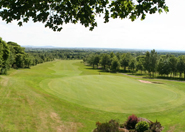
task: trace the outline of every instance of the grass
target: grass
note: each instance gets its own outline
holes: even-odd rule
[[[165,128],[164,131],[167,131],[171,129],[174,131],[185,131],[184,124],[185,110],[185,83],[173,81],[138,78],[117,73],[111,73],[101,72],[97,69],[93,70],[89,67],[84,65],[78,60],[63,60],[61,61],[57,60],[53,62],[49,62],[35,66],[30,69],[11,70],[7,76],[0,76],[0,131],[49,131],[78,131],[83,132],[92,131],[95,127],[95,122],[97,121],[104,122],[113,119],[119,119],[122,124],[130,114],[135,114],[139,117],[147,118],[153,121],[157,120],[160,121]],[[142,79],[158,83],[147,84],[139,82]]]

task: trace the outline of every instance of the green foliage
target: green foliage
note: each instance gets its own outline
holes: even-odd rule
[[[16,60],[15,58],[16,62],[17,63],[15,63],[17,67],[22,68],[24,68],[24,54],[22,54],[18,53],[17,55],[16,53]]]
[[[173,74],[173,76],[176,74],[177,70],[177,58],[174,56],[170,56],[169,60],[170,70]]]
[[[87,61],[91,66],[92,64],[94,69],[95,62],[94,59],[95,61],[95,56],[93,55],[89,55],[87,59]]]
[[[144,66],[146,70],[150,73],[151,72],[151,68],[150,65],[151,67],[150,62],[151,62],[150,59],[150,52],[147,51],[145,55],[145,61]]]
[[[122,68],[123,66],[125,71],[126,69],[126,67],[130,65],[129,64],[131,59],[132,58],[130,53],[125,53],[127,54],[123,54],[121,58],[121,63],[120,61]]]
[[[114,52],[111,52],[110,55],[111,60],[113,57],[115,57],[115,56]]]
[[[147,122],[143,121],[137,123],[135,128],[137,132],[143,132],[147,130],[148,130],[149,126],[149,124]]]
[[[120,64],[116,56],[115,55],[112,59],[111,68],[114,72],[115,71],[119,70],[120,66]]]
[[[141,70],[141,74],[144,69],[144,65],[143,67],[144,63],[144,59],[140,58],[136,66],[136,70]]]
[[[8,60],[8,59],[10,55],[10,51],[8,46],[6,42],[1,39],[3,38],[0,38],[0,74],[6,74],[8,69],[8,62],[7,64]]]
[[[95,66],[96,64],[98,69],[98,65],[100,60],[100,56],[99,55],[95,55],[94,62]]]
[[[104,21],[105,23],[109,22],[109,17],[116,18],[122,18],[120,19],[129,18],[132,22],[137,18],[141,17],[141,20],[145,19],[146,14],[148,13],[152,14],[157,12],[161,13],[163,10],[168,13],[168,8],[166,5],[164,0],[146,0],[148,1],[142,0],[138,0],[138,2],[134,2],[131,0],[117,0],[113,1],[105,0],[97,0],[99,1],[91,0],[74,0],[68,1],[70,0],[57,1],[59,0],[45,1],[41,0],[33,1],[28,0],[26,1],[17,1],[13,0],[9,1],[5,0],[0,0],[0,17],[8,23],[12,22],[13,20],[17,20],[20,27],[24,22],[28,22],[31,17],[34,22],[41,22],[45,24],[45,27],[49,27],[54,31],[62,31],[62,24],[72,23],[76,24],[78,22],[86,27],[90,27],[90,30],[93,30],[97,25],[95,17],[97,15],[104,15]]]
[[[114,120],[110,120],[109,122],[103,123],[97,122],[96,124],[97,128],[93,131],[96,132],[119,132],[119,123]]]
[[[131,69],[133,71],[136,67],[137,63],[135,59],[134,58],[130,61],[129,65],[129,69]]]
[[[25,51],[24,51],[25,49],[16,43],[14,42],[9,42],[7,43],[10,49],[11,53],[10,52],[9,64],[11,67],[22,68],[24,68],[24,61],[25,61],[24,59],[26,55]]]
[[[147,70],[151,77],[151,72],[153,72],[153,74],[156,72],[157,68],[157,61],[158,57],[157,56],[157,51],[156,53],[154,49],[152,50],[150,51],[152,52],[148,52],[148,50],[145,54],[144,63],[144,65],[143,65],[146,70]]]
[[[155,73],[157,68],[157,58],[158,60],[157,52],[153,49],[152,51],[151,49],[150,59],[150,63],[151,67],[150,65],[151,69],[151,72]]]
[[[171,70],[170,68],[170,64],[169,57],[167,56],[162,56],[159,61],[158,68],[157,68],[160,75],[169,75]]]
[[[103,54],[100,61],[101,64],[104,68],[104,70],[107,64],[109,66],[111,62],[110,55],[106,54]]]
[[[25,48],[21,47],[21,46],[14,42],[9,42],[7,43],[0,38],[0,74],[6,74],[8,69],[13,68],[28,68],[32,65],[36,65],[36,64],[48,61],[54,60],[54,56],[50,53],[45,54],[44,52],[28,53],[25,52]]]
[[[181,78],[183,74],[185,79],[185,59],[184,55],[179,56],[178,58],[173,55],[169,54],[165,55],[161,55],[159,56],[157,52],[155,50],[151,50],[151,52],[146,51],[145,56],[143,51],[142,54],[143,55],[134,52],[132,53],[124,53],[116,52],[116,55],[114,52],[110,51],[109,52],[101,51],[102,53],[97,52],[95,55],[95,53],[91,53],[88,57],[84,59],[85,61],[94,67],[94,65],[98,65],[97,66],[100,64],[105,71],[110,71],[105,69],[109,68],[113,71],[115,71],[119,70],[120,66],[123,67],[123,71],[125,72],[129,72],[125,70],[128,68],[132,73],[133,73],[136,67],[136,73],[139,69],[140,70],[142,75],[142,71],[146,71],[144,72],[147,73],[151,76],[153,72],[153,77],[155,77],[155,75],[166,76],[168,77],[169,74],[173,75],[173,77],[177,77],[179,72]],[[93,61],[95,60],[95,56],[96,57],[98,61]],[[113,63],[114,65],[114,66],[112,65]],[[157,74],[154,73],[158,72],[157,73]],[[114,63],[113,61],[114,59]]]
[[[183,72],[185,73],[185,56],[179,56],[177,66],[177,68],[180,74],[180,78],[181,77]],[[184,77],[185,79],[185,75],[184,73]]]

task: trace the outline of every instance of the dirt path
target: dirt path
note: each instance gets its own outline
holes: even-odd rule
[[[139,78],[144,78],[142,77],[131,75],[129,75],[125,73],[119,73],[121,74],[132,77]]]

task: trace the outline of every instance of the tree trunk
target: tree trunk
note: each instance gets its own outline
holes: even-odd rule
[[[151,77],[151,72],[149,72],[149,76]]]

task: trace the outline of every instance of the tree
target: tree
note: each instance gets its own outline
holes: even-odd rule
[[[151,60],[150,53],[147,51],[145,55],[145,59],[144,68],[147,70],[151,77],[151,67],[150,62],[151,64],[150,58]]]
[[[8,60],[10,53],[9,47],[8,46],[6,42],[1,39],[3,38],[0,38],[0,73],[2,74],[6,74],[8,67],[9,69],[8,64]]]
[[[165,59],[164,57],[161,57],[159,61],[158,68],[157,69],[160,75],[167,75],[167,77],[170,73],[170,62],[168,57],[166,55]]]
[[[140,70],[141,71],[141,75],[144,68],[141,62],[139,61],[136,66],[136,70]]]
[[[114,52],[111,52],[110,54],[110,58],[113,58],[115,56]]]
[[[115,53],[117,54],[115,54],[118,60],[120,61],[121,57],[121,53],[117,52]]]
[[[126,70],[126,67],[129,66],[129,63],[131,59],[131,54],[129,53],[125,53],[127,54],[123,54],[121,60],[121,66],[125,68],[123,69]]]
[[[129,69],[133,70],[132,71],[133,74],[133,72],[136,67],[136,63],[137,63],[135,58],[131,59],[131,60],[129,64]]]
[[[144,69],[144,62],[145,56],[141,55],[143,56],[139,56],[136,58],[137,62],[136,69],[141,71],[141,75],[142,73],[142,72]]]
[[[179,56],[177,66],[178,72],[180,73],[180,77],[182,77],[182,73],[184,72],[185,74],[185,56]],[[185,75],[184,73],[184,77],[185,79]]]
[[[20,68],[24,68],[24,54],[22,54],[18,53],[17,55],[16,53],[16,66]]]
[[[95,64],[94,61],[94,57],[95,59],[94,55],[90,55],[87,59],[87,63],[90,63],[88,64],[93,65],[93,69]]]
[[[104,68],[105,70],[105,67],[107,64],[108,66],[111,60],[110,59],[110,55],[106,54],[103,54],[100,61],[101,64]]]
[[[116,56],[115,55],[112,59],[111,68],[113,71],[119,70],[120,66],[120,64]]]
[[[95,55],[94,60],[94,64],[97,65],[97,69],[98,67],[98,65],[100,60],[100,56],[99,55]]]
[[[21,46],[14,42],[9,42],[7,43],[9,47],[11,52],[10,54],[9,65],[11,65],[11,67],[23,68],[24,66],[24,59],[23,59],[25,55],[26,54],[24,50],[26,49],[22,47]]]
[[[150,61],[151,72],[153,72],[153,77],[155,72],[156,72],[157,64],[157,52],[155,52],[154,48],[152,51],[151,49],[150,59],[151,63]]]
[[[93,30],[97,26],[96,17],[98,15],[104,15],[104,21],[105,23],[109,22],[109,17],[116,18],[122,18],[120,19],[129,18],[132,22],[137,18],[141,18],[141,20],[145,19],[147,13],[152,14],[157,12],[161,13],[163,11],[168,12],[168,8],[165,3],[165,0],[138,0],[135,2],[132,0],[116,0],[112,1],[106,0],[53,0],[38,0],[34,1],[30,0],[0,0],[0,17],[8,23],[12,22],[13,20],[17,20],[19,26],[22,26],[23,22],[27,22],[31,19],[35,22],[41,22],[45,24],[45,27],[49,27],[54,31],[61,31],[63,24],[71,23],[75,24],[79,22],[86,27],[90,27],[90,30]]]
[[[25,56],[23,58],[25,66],[25,67],[30,68],[31,63],[31,59],[28,54],[25,54]]]
[[[170,69],[171,73],[173,73],[173,78],[175,74],[176,76],[177,68],[177,58],[174,56],[170,56],[169,60],[170,62],[169,61]]]

